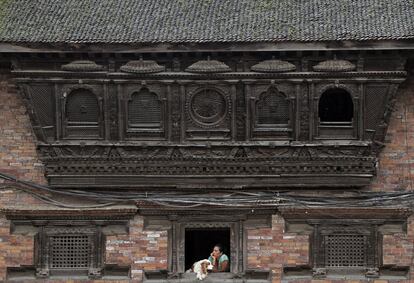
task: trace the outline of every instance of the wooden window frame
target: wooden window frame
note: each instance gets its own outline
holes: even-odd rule
[[[381,251],[382,243],[377,233],[375,225],[362,225],[358,224],[350,225],[337,225],[333,224],[331,225],[317,225],[314,229],[313,238],[311,246],[311,250],[313,261],[313,267],[316,272],[335,274],[345,273],[350,274],[358,274],[363,275],[368,271],[378,269],[380,265]],[[365,258],[363,266],[345,266],[333,267],[327,265],[325,237],[330,235],[339,235],[343,236],[348,235],[360,235],[365,237],[367,245],[365,248]]]
[[[395,219],[385,215],[388,218],[366,219],[352,218],[354,211],[349,214],[336,214],[337,218],[320,219],[312,217],[314,212],[308,215],[309,219],[297,219],[287,211],[283,212],[286,223],[285,232],[290,233],[295,233],[309,236],[309,264],[291,266],[287,265],[284,268],[284,278],[294,279],[298,278],[329,279],[336,279],[353,278],[357,279],[368,278],[379,278],[384,274],[402,279],[407,279],[409,268],[408,266],[387,265],[383,264],[383,236],[407,232],[407,222],[405,216],[397,215]],[[324,237],[328,235],[360,235],[366,237],[367,246],[365,252],[364,264],[360,266],[327,266],[325,257],[326,249],[324,242]]]
[[[62,139],[79,140],[79,139],[84,140],[96,139],[100,140],[103,139],[104,133],[104,128],[103,124],[104,119],[103,104],[103,99],[99,93],[97,87],[87,86],[80,86],[75,86],[65,87],[62,89],[61,104],[61,111]],[[98,109],[98,120],[96,124],[88,122],[84,123],[80,122],[74,123],[71,124],[68,120],[66,106],[71,94],[80,90],[83,90],[88,92],[95,96],[96,98]],[[89,130],[87,129],[96,130],[97,134],[93,135],[74,134],[70,134],[70,130]]]
[[[265,84],[246,84],[246,98],[248,101],[246,130],[247,136],[247,140],[291,140],[295,138],[295,126],[298,120],[298,113],[297,108],[298,100],[298,96],[300,92],[299,88],[293,84]],[[272,90],[276,90],[278,95],[284,96],[288,105],[288,124],[258,124],[258,102]]]
[[[30,236],[34,236],[34,259],[32,265],[23,265],[16,267],[7,267],[7,278],[11,280],[27,281],[31,279],[46,279],[59,280],[71,278],[76,278],[80,280],[93,279],[114,279],[116,280],[121,278],[126,280],[130,278],[130,266],[105,263],[106,245],[106,238],[109,236],[122,235],[128,235],[129,231],[128,222],[136,213],[135,209],[123,211],[118,211],[113,214],[107,214],[100,212],[98,220],[96,214],[90,215],[85,215],[85,212],[81,215],[76,212],[65,213],[58,215],[63,212],[59,210],[51,210],[39,215],[33,214],[33,210],[21,211],[13,211],[6,213],[7,219],[11,220],[11,234]],[[90,250],[87,269],[82,267],[72,270],[69,268],[50,268],[50,244],[49,246],[50,237],[59,236],[69,236],[89,236],[89,241],[92,245]]]
[[[64,226],[45,226],[40,229],[35,238],[35,259],[36,277],[41,278],[46,278],[52,276],[87,276],[91,278],[100,278],[103,267],[105,244],[105,237],[102,233],[99,227],[89,226]],[[82,268],[73,267],[73,269],[63,268],[53,268],[52,264],[51,245],[51,239],[56,236],[88,236],[91,245],[89,254],[88,267]]]
[[[350,140],[357,139],[359,134],[359,126],[360,128],[359,118],[362,114],[360,110],[360,104],[359,100],[360,94],[360,90],[353,84],[348,85],[340,84],[330,84],[322,87],[317,93],[314,98],[314,115],[316,139],[343,139]],[[339,89],[344,91],[349,94],[353,104],[353,114],[351,122],[321,122],[319,115],[319,106],[320,100],[325,93],[334,89]]]
[[[120,135],[121,139],[132,140],[166,140],[167,136],[169,111],[168,112],[167,92],[164,86],[154,85],[143,85],[138,87],[134,85],[120,86],[118,91],[123,94],[123,102],[119,101],[121,106],[120,113],[124,113],[121,123],[124,129],[120,128]],[[161,118],[159,122],[159,126],[156,126],[148,124],[144,124],[130,125],[129,120],[129,104],[135,95],[139,96],[139,94],[143,89],[147,89],[149,93],[156,96],[160,106],[160,112]]]
[[[270,283],[271,272],[267,270],[247,270],[247,231],[250,229],[267,228],[271,228],[271,216],[270,212],[260,215],[249,216],[241,214],[235,215],[218,211],[213,215],[184,215],[154,216],[150,210],[142,213],[145,215],[149,213],[144,219],[144,230],[155,230],[168,231],[168,270],[144,271],[144,282],[152,282],[153,278],[157,282],[179,282],[183,278],[188,278],[185,272],[185,233],[186,229],[213,229],[228,228],[230,231],[230,254],[226,254],[230,257],[230,268],[229,272],[225,272],[213,273],[209,275],[210,282],[222,282],[225,278],[229,283],[235,275],[254,279],[259,278]]]
[[[213,223],[209,222],[189,222],[187,223],[176,223],[176,232],[177,242],[178,246],[176,250],[177,262],[177,270],[180,274],[185,272],[185,248],[186,244],[185,233],[187,229],[194,229],[198,228],[207,229],[224,228],[228,228],[230,232],[230,252],[228,255],[230,259],[229,273],[239,273],[243,272],[245,264],[244,262],[245,260],[243,254],[244,254],[243,245],[244,238],[242,234],[244,232],[239,230],[244,228],[242,228],[240,223],[236,222],[217,222]]]

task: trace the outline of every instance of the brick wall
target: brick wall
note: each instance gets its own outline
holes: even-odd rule
[[[414,68],[413,68],[409,79],[400,87],[395,106],[391,118],[385,141],[385,145],[379,157],[377,176],[372,184],[371,189],[377,191],[387,191],[410,190],[414,190],[414,100]]]
[[[142,277],[142,270],[146,270],[167,269],[167,231],[143,231],[143,218],[137,215],[133,220],[130,221],[130,234],[123,236],[112,236],[107,238],[107,243],[106,262],[110,263],[127,265],[131,265],[131,277],[139,282]]]
[[[0,218],[0,282],[5,279],[6,271],[6,267],[9,266],[30,265],[33,264],[33,237],[27,237],[19,235],[10,235],[9,230],[9,222],[2,215]]]
[[[9,85],[9,77],[4,75],[0,77],[0,167],[0,171],[17,177],[22,179],[39,183],[46,183],[43,171],[43,166],[38,160],[35,148],[34,139],[31,128],[29,119],[26,113],[26,109],[22,100],[16,93],[15,89]],[[26,237],[18,235],[10,235],[10,222],[6,220],[4,216],[0,214],[0,281],[4,280],[7,266],[29,265],[33,263],[33,237]],[[41,202],[26,194],[7,188],[4,180],[0,179],[0,206],[15,204],[40,204]]]
[[[248,263],[247,265],[249,269],[257,269],[272,270],[273,274],[274,282],[279,282],[280,278],[281,278],[283,266],[288,265],[303,265],[308,263],[308,253],[309,251],[308,236],[284,233],[284,220],[279,216],[272,216],[272,228],[249,230],[248,233],[248,242],[247,246],[248,254]]]
[[[15,89],[9,83],[8,77],[4,75],[0,77],[0,154],[0,171],[17,177],[26,180],[33,181],[39,183],[46,183],[43,171],[43,164],[38,160],[34,142],[34,138],[30,124],[23,101],[17,94]],[[0,178],[0,183],[3,181]]]

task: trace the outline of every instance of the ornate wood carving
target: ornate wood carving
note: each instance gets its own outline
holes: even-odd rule
[[[185,107],[186,123],[186,139],[193,140],[210,140],[231,139],[231,120],[233,113],[232,101],[229,87],[223,86],[211,86],[207,84],[205,85],[195,85],[187,86],[186,91]]]
[[[91,72],[102,71],[103,67],[99,65],[92,61],[86,60],[77,60],[61,66],[61,69],[65,71],[76,72]]]
[[[289,59],[299,70],[286,73],[262,73],[249,71],[250,67],[262,61],[261,52],[231,59],[222,56],[219,61],[236,68],[226,73],[196,73],[182,72],[183,68],[195,61],[196,54],[185,53],[181,56],[155,56],[154,60],[165,66],[167,71],[158,73],[128,73],[114,71],[128,61],[120,58],[99,61],[104,68],[98,72],[55,71],[52,63],[43,63],[44,69],[35,71],[28,69],[15,71],[17,85],[27,105],[32,125],[38,141],[38,149],[51,185],[60,187],[135,186],[187,187],[192,186],[232,188],[243,186],[365,186],[375,174],[375,141],[383,140],[399,84],[404,80],[405,72],[393,68],[383,71],[380,66],[376,69],[370,65],[369,71],[362,71],[365,60],[350,54],[349,62],[359,62],[358,71],[348,72],[331,71],[313,72],[309,67],[328,59],[323,57]],[[352,127],[321,127],[318,114],[318,105],[321,95],[330,88],[342,88],[351,94],[354,108]],[[67,118],[68,97],[81,89],[94,94],[98,102],[98,120],[94,125],[79,121],[71,125]],[[23,68],[36,66],[21,58]],[[140,94],[146,96],[141,101],[135,100]],[[394,60],[400,62],[400,56],[395,56]]]
[[[50,179],[52,185],[59,186],[64,186],[67,180],[73,180],[75,175],[79,186],[123,185],[127,186],[134,184],[138,186],[147,184],[178,185],[170,180],[176,180],[183,184],[202,184],[193,176],[212,182],[204,185],[214,185],[213,180],[231,180],[230,187],[242,184],[252,178],[261,177],[264,182],[255,186],[280,185],[294,185],[297,180],[280,180],[280,176],[294,176],[307,180],[309,186],[322,185],[336,186],[341,184],[336,182],[343,176],[355,176],[355,185],[359,185],[369,182],[369,176],[375,175],[375,155],[367,148],[363,146],[357,147],[350,146],[337,148],[324,146],[301,147],[279,146],[223,146],[203,147],[197,146],[179,147],[133,146],[123,147],[87,145],[79,146],[51,146],[38,146],[46,166],[46,174]],[[313,174],[317,176],[324,175],[332,178],[321,181],[317,178],[312,178]],[[89,175],[101,176],[97,179],[89,179]],[[124,179],[127,174],[131,183]],[[222,187],[229,187],[225,183]]]
[[[62,137],[69,139],[99,139],[103,138],[104,127],[103,124],[103,90],[101,86],[79,85],[67,85],[62,88],[61,103],[62,129]]]
[[[124,115],[124,127],[126,131],[125,134],[126,139],[142,139],[146,140],[151,139],[166,139],[166,126],[168,123],[168,111],[167,100],[165,92],[165,87],[161,86],[156,86],[144,84],[138,87],[134,85],[129,85],[124,87],[125,94],[124,103],[125,114]]]
[[[294,86],[290,85],[251,85],[250,104],[249,110],[250,112],[250,138],[256,140],[292,139],[294,128],[296,115],[295,114],[296,95]]]
[[[98,220],[77,220],[75,216],[70,220],[65,220],[62,218],[55,220],[47,216],[43,216],[42,219],[22,220],[16,220],[22,216],[14,214],[7,216],[12,219],[12,233],[16,234],[35,235],[34,263],[35,275],[38,278],[47,278],[50,276],[85,276],[91,279],[97,279],[102,277],[105,269],[104,259],[105,251],[105,238],[108,235],[123,234],[128,234],[128,220],[132,215],[122,217],[124,220],[116,220],[117,216],[112,219],[104,220],[101,218]],[[22,269],[13,271],[18,274],[26,271]],[[128,272],[125,268],[119,267],[123,273]],[[111,267],[117,269],[118,267]]]
[[[309,266],[300,267],[284,267],[285,276],[292,276],[302,268],[302,275],[308,274],[309,278],[320,279],[325,279],[330,275],[341,274],[345,270],[349,274],[362,277],[371,278],[378,278],[381,270],[387,269],[382,262],[382,235],[392,233],[401,233],[406,230],[406,219],[354,219],[350,220],[342,219],[311,219],[311,215],[308,220],[286,219],[287,231],[311,235],[309,236],[310,245],[310,251]],[[394,274],[403,278],[407,275],[407,267],[396,267],[393,271],[387,270],[390,274]],[[398,229],[388,228],[392,226],[398,227]]]
[[[359,122],[358,117],[364,114],[359,112],[359,100],[361,95],[358,86],[355,84],[341,84],[338,79],[335,83],[329,84],[320,84],[316,85],[314,98],[314,106],[313,110],[314,116],[315,134],[315,138],[330,139],[336,139],[334,138],[343,139],[358,139],[359,127],[362,126]],[[331,125],[327,124],[322,124],[320,120],[319,107],[322,95],[327,94],[331,90],[337,90],[335,89],[344,90],[351,96],[353,105],[353,110],[352,123],[349,125],[343,125],[332,123]]]

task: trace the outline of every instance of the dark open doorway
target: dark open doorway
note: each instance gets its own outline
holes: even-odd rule
[[[187,270],[191,267],[194,262],[204,259],[208,259],[213,249],[214,245],[219,243],[223,245],[225,254],[230,257],[230,228],[222,228],[218,229],[186,229],[185,234],[185,269]]]

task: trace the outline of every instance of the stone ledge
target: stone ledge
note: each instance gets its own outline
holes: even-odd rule
[[[209,274],[207,278],[202,281],[205,283],[271,283],[271,271],[253,270],[248,270],[244,273],[240,274],[236,274],[229,272],[217,273],[213,273]],[[200,282],[196,277],[196,273],[180,273],[172,274],[165,270],[158,270],[154,271],[144,271],[144,278],[143,282],[148,283],[193,283]]]
[[[38,279],[36,276],[36,268],[33,266],[21,266],[19,267],[7,267],[7,281],[11,281],[26,282],[29,280],[34,280]],[[102,271],[102,277],[98,280],[130,280],[130,266],[106,265]],[[86,275],[77,275],[55,276],[52,275],[47,278],[53,280],[65,280],[69,279],[78,280],[87,280],[91,278]]]
[[[366,269],[329,269],[327,268],[323,270],[327,272],[325,272],[316,274],[311,267],[307,266],[283,267],[283,273],[282,282],[289,282],[292,280],[310,280],[314,279],[333,280],[365,280],[374,278],[380,280],[407,280],[408,277],[409,267],[405,266],[385,265],[378,269],[377,270],[377,274],[374,276],[366,271]]]

